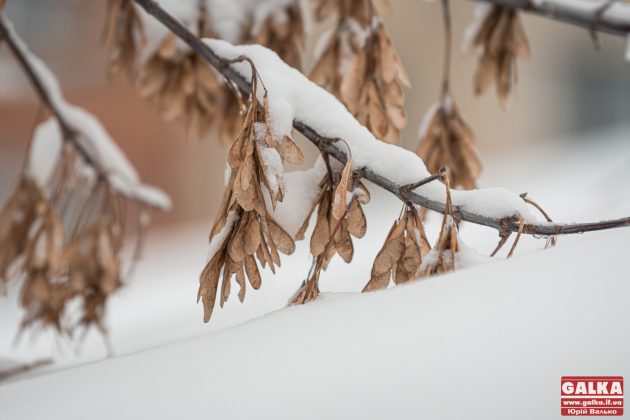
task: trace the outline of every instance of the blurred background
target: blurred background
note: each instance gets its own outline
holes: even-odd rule
[[[155,223],[162,224],[213,218],[222,188],[225,147],[212,139],[199,140],[180,126],[163,121],[156,109],[140,97],[124,75],[112,80],[106,75],[106,52],[101,41],[106,2],[69,0],[8,0],[6,13],[34,52],[42,57],[56,74],[68,99],[98,116],[137,168],[145,181],[163,188],[171,195],[174,205],[172,212],[155,216]],[[625,40],[620,37],[602,35],[603,50],[595,51],[586,30],[534,16],[522,14],[532,50],[532,58],[518,63],[518,84],[508,110],[502,110],[492,90],[478,99],[472,94],[472,77],[476,63],[475,56],[463,54],[460,47],[463,31],[472,18],[474,2],[458,0],[451,3],[454,23],[453,93],[476,133],[482,155],[509,154],[525,147],[550,141],[555,137],[569,138],[574,133],[630,120],[630,64],[622,60]],[[408,125],[402,134],[403,145],[414,150],[418,141],[418,127],[424,113],[438,96],[442,61],[443,41],[439,2],[428,3],[420,0],[393,0],[394,14],[383,18],[412,80],[413,89],[407,92]],[[16,178],[19,164],[34,123],[38,102],[26,80],[15,65],[6,48],[0,48],[0,203],[6,198]],[[311,65],[313,46],[322,28],[314,27],[310,36],[306,68]],[[315,150],[306,144],[303,149],[312,156]]]
[[[176,124],[165,122],[153,106],[141,98],[125,76],[108,80],[102,34],[106,1],[67,0],[8,0],[5,12],[34,53],[43,58],[58,77],[68,100],[96,114],[136,167],[144,181],[164,189],[173,199],[173,211],[155,215],[145,255],[130,283],[112,298],[108,315],[109,338],[118,355],[221,329],[283,307],[305,277],[309,265],[308,243],[298,242],[296,254],[283,260],[283,268],[277,276],[265,275],[262,290],[249,294],[243,306],[233,298],[207,325],[202,323],[202,308],[195,304],[199,273],[205,263],[207,236],[222,195],[226,148],[213,139],[200,140]],[[529,191],[557,220],[598,220],[605,217],[627,216],[630,211],[630,142],[630,63],[623,60],[625,39],[601,34],[602,50],[595,50],[587,30],[522,13],[533,56],[518,63],[519,80],[507,111],[501,108],[493,91],[475,99],[471,82],[477,60],[459,49],[465,28],[472,18],[474,3],[467,0],[453,0],[454,45],[451,90],[475,132],[485,166],[480,187],[502,186],[518,193]],[[414,85],[407,93],[408,125],[402,133],[402,145],[415,151],[418,141],[418,128],[424,113],[438,97],[442,62],[443,42],[440,3],[417,0],[392,0],[395,14],[383,17]],[[0,204],[5,200],[18,177],[19,166],[34,124],[39,102],[6,49],[0,46]],[[350,266],[335,261],[322,279],[322,291],[359,291],[368,279],[371,263],[390,224],[400,209],[400,202],[374,188],[372,203],[367,208],[369,237],[356,246],[355,261]],[[19,285],[14,284],[5,298],[0,299],[0,370],[7,360],[66,355],[66,363],[76,363],[76,348],[51,334],[28,334],[37,340],[14,340],[22,313],[17,303]],[[497,243],[495,231],[465,224],[461,233],[466,242],[487,256]],[[83,360],[101,358],[106,354],[102,337],[94,332],[82,347]],[[545,241],[523,238],[518,253],[542,249]],[[312,62],[312,50],[323,27],[315,26],[309,39],[306,69]],[[318,152],[304,140],[301,146],[311,162]],[[434,238],[439,221],[437,217],[427,233]],[[561,245],[573,239],[562,238]]]

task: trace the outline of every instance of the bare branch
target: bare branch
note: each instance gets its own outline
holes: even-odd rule
[[[497,229],[501,232],[506,231],[548,236],[552,235],[571,234],[630,226],[630,217],[607,221],[591,223],[565,224],[549,223],[520,225],[518,217],[499,219],[485,215],[471,212],[457,206],[453,206],[451,215],[457,219]],[[157,4],[154,0],[133,0],[139,5],[161,22],[198,53],[211,65],[226,78],[248,93],[252,91],[248,81],[230,67],[226,67],[222,59],[210,48]],[[436,201],[416,192],[401,192],[401,186],[373,171],[367,166],[354,172],[363,178],[389,191],[404,202],[410,202],[443,214],[445,210],[445,202]],[[331,142],[329,138],[323,136],[310,126],[298,120],[293,120],[293,127],[302,134],[322,151],[329,154],[342,163],[346,163],[347,157],[346,152],[335,145],[339,142]]]
[[[602,2],[595,2],[583,0],[568,1],[564,0],[477,0],[521,10],[573,25],[580,26],[592,32],[597,31],[614,35],[627,36],[630,32],[630,20],[628,12],[630,5],[617,3],[613,5]]]

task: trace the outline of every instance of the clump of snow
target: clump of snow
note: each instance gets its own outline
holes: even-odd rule
[[[45,63],[31,52],[28,47],[15,32],[11,23],[0,14],[1,19],[14,43],[36,74],[54,109],[72,130],[76,133],[75,140],[81,148],[96,164],[98,168],[116,190],[123,195],[132,199],[139,199],[147,204],[162,210],[168,209],[171,205],[170,200],[166,194],[155,188],[141,184],[136,171],[123,153],[96,118],[88,112],[67,102],[63,96],[59,83],[52,72]],[[55,155],[48,155],[46,151],[55,150],[55,144],[61,145],[62,131],[58,122],[49,120],[40,125],[35,131],[33,140],[36,145],[32,149],[29,171],[38,181],[47,180],[54,162],[54,158],[59,156],[59,146]],[[43,142],[52,142],[50,146],[43,146]]]
[[[268,147],[264,145],[260,145],[261,157],[263,161],[265,173],[267,177],[271,191],[274,195],[280,192],[284,192],[285,190],[284,170],[281,156],[276,149],[272,147]]]
[[[208,253],[207,260],[210,261],[215,255],[231,231],[234,225],[239,217],[237,212],[233,210],[229,210],[227,215],[225,224],[221,230],[217,234],[213,236],[208,247]]]
[[[253,61],[262,80],[273,98],[282,98],[294,111],[273,115],[273,119],[285,127],[295,119],[311,127],[324,137],[343,139],[351,150],[353,170],[367,168],[401,186],[416,182],[430,175],[422,159],[415,154],[401,147],[380,141],[365,127],[359,123],[333,95],[310,81],[299,71],[289,66],[281,60],[275,52],[258,45],[235,46],[225,41],[205,38],[204,42],[220,56],[227,59],[234,59],[244,54]],[[453,204],[465,210],[492,217],[499,218],[521,215],[530,223],[537,220],[530,212],[525,203],[519,196],[506,190],[495,188],[486,190],[476,190],[465,192],[453,191]],[[446,199],[443,186],[438,183],[430,183],[419,188],[415,191],[435,201],[445,203]],[[251,66],[247,63],[236,63],[231,66],[245,78],[251,79]],[[262,102],[264,94],[261,89],[258,93],[258,99]]]
[[[276,208],[271,210],[269,203],[267,205],[275,220],[281,225],[283,229],[293,237],[295,236],[311,209],[313,203],[320,191],[319,185],[326,173],[326,168],[322,158],[320,156],[313,167],[307,170],[290,172],[285,174],[286,193],[282,202],[277,203]]]

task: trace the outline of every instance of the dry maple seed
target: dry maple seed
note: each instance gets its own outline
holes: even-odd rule
[[[378,138],[390,143],[399,143],[399,131],[406,125],[406,115],[403,105],[405,95],[400,85],[410,86],[410,81],[392,42],[377,14],[370,0],[342,0],[337,3],[337,25],[329,41],[310,74],[311,80],[328,90],[340,99],[352,114]],[[319,18],[326,16],[334,10],[334,5],[329,2],[320,2],[315,15]]]
[[[495,83],[498,97],[502,105],[506,105],[513,86],[517,79],[516,58],[529,58],[530,54],[529,43],[522,24],[519,12],[509,7],[494,5],[486,14],[473,36],[472,45],[480,51],[478,63],[474,78],[474,90],[476,95],[482,95],[491,84]]]
[[[428,170],[433,173],[445,166],[448,170],[449,180],[454,187],[461,187],[465,189],[474,189],[478,178],[482,170],[482,166],[478,151],[476,147],[474,133],[452,99],[449,94],[439,103],[434,105],[427,114],[420,134],[421,139],[416,153],[423,159]]]
[[[271,130],[268,97],[265,90],[261,106],[257,98],[259,76],[252,62],[244,57],[233,61],[248,61],[252,69],[252,93],[242,129],[229,150],[228,157],[230,175],[221,206],[210,236],[211,256],[200,277],[199,299],[203,301],[205,322],[210,319],[218,294],[221,307],[229,297],[231,288],[231,279],[234,275],[240,288],[239,300],[245,300],[246,278],[254,289],[261,287],[261,276],[256,259],[265,268],[267,264],[275,274],[275,267],[280,265],[279,253],[292,254],[295,248],[293,239],[270,215],[266,206],[262,186],[266,189],[273,207],[284,198],[284,180],[269,167],[269,161],[285,161],[301,165],[304,159],[300,149],[289,137],[275,138]]]

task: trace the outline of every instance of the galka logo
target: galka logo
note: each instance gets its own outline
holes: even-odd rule
[[[623,413],[623,404],[624,388],[623,377],[617,376],[602,377],[588,376],[566,376],[561,378],[561,414],[564,416],[621,416]]]

